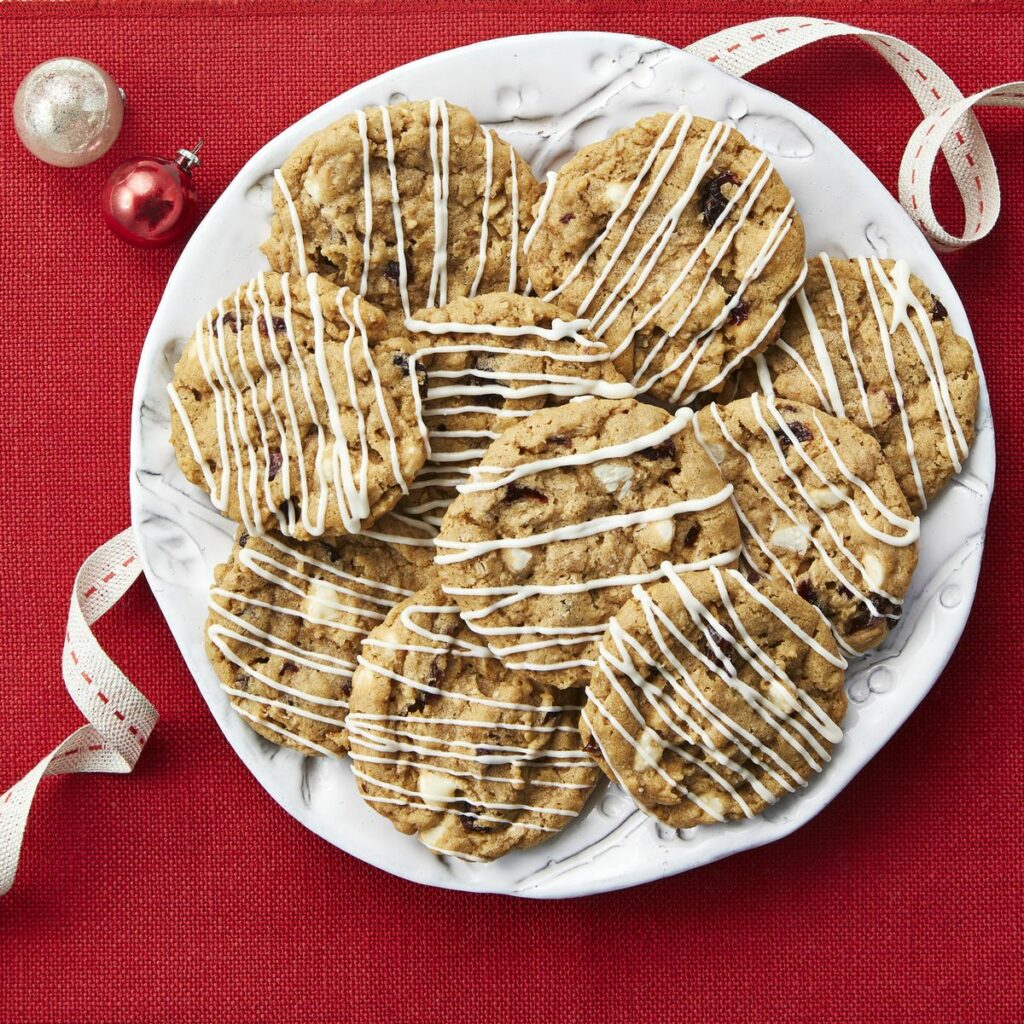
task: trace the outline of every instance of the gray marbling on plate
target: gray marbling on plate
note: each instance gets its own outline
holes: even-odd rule
[[[229,552],[233,528],[177,470],[170,444],[166,386],[179,353],[198,316],[266,265],[257,249],[268,231],[272,172],[304,137],[359,106],[438,95],[466,106],[515,145],[539,173],[558,166],[580,147],[651,113],[687,104],[700,115],[729,121],[773,158],[804,216],[809,252],[902,257],[943,301],[959,334],[972,337],[965,313],[941,264],[903,210],[865,166],[821,123],[786,101],[658,41],[611,34],[563,33],[496,40],[433,56],[387,73],[329,102],[269,142],[246,164],[200,225],[171,276],[141,354],[134,396],[131,449],[131,514],[147,578],[195,680],[229,743],[263,786],[286,811],[337,847],[394,874],[435,886],[545,898],[574,896],[626,887],[703,865],[726,855],[781,838],[817,814],[885,743],[931,688],[963,632],[975,591],[995,470],[994,431],[984,384],[974,448],[963,473],[924,515],[921,559],[903,619],[883,648],[856,663],[848,677],[850,704],[845,737],[828,769],[799,794],[783,799],[759,819],[677,832],[644,817],[617,788],[600,787],[582,817],[551,842],[487,865],[437,857],[364,805],[345,762],[306,758],[263,741],[232,712],[202,651],[206,593],[213,566]],[[907,772],[925,771],[926,765],[907,763]]]

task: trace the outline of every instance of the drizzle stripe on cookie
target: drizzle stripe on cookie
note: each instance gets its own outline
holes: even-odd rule
[[[773,466],[762,467],[745,446],[732,434],[715,404],[707,407],[706,414],[712,418],[724,440],[745,462],[757,486],[771,501],[810,547],[836,580],[875,618],[897,619],[903,601],[886,590],[851,549],[817,497],[801,481],[788,464],[782,438],[828,493],[829,508],[842,505],[849,509],[859,527],[874,540],[895,548],[916,544],[920,535],[919,518],[907,519],[890,510],[867,483],[849,469],[818,417],[814,417],[818,435],[823,438],[833,466],[825,468],[809,455],[802,440],[787,422],[773,400],[755,394],[749,399],[756,423],[767,442],[774,460]],[[733,495],[732,502],[745,532],[795,590],[796,582]],[[835,472],[852,485],[897,532],[885,532],[868,522],[853,496],[835,485]],[[703,435],[698,419],[695,423],[696,438],[711,458],[720,464],[723,454],[713,450]],[[790,483],[799,497],[792,504],[772,483],[783,479]],[[815,522],[821,526],[831,543],[824,543],[814,528]],[[897,609],[892,612],[880,610],[879,600],[893,604]],[[853,651],[834,629],[837,640],[845,651]],[[837,563],[840,557],[855,571],[851,574]]]
[[[539,622],[521,626],[489,626],[487,619],[499,611],[543,595],[576,594],[612,587],[626,587],[663,578],[664,568],[648,572],[588,580],[578,583],[534,584],[523,586],[502,586],[444,587],[446,595],[497,598],[482,608],[463,611],[463,618],[473,631],[485,638],[531,637],[530,641],[498,647],[508,667],[539,672],[586,669],[595,664],[591,658],[578,658],[549,663],[508,660],[512,656],[543,650],[579,647],[591,644],[604,625],[547,626]],[[605,516],[520,538],[497,538],[488,541],[468,542],[438,539],[435,562],[439,565],[469,561],[498,550],[528,553],[530,549],[568,540],[576,540],[648,523],[669,522],[679,515],[711,509],[729,500],[733,490],[729,484],[716,493],[627,514]],[[588,451],[541,459],[513,467],[489,465],[476,467],[469,483],[458,488],[461,493],[499,490],[524,477],[538,475],[550,470],[593,465],[611,459],[626,458],[645,449],[657,446],[688,428],[693,418],[692,410],[683,409],[661,428],[628,441]],[[702,561],[675,565],[675,570],[691,570],[733,562],[739,551],[724,551]]]
[[[316,274],[309,274],[303,282],[312,315],[314,375],[307,371],[307,353],[296,343],[289,275],[280,275],[284,301],[284,329],[277,327],[263,273],[244,289],[251,311],[250,323],[241,328],[241,288],[235,293],[236,354],[242,380],[231,367],[226,345],[224,301],[218,304],[216,317],[209,315],[197,324],[193,341],[197,358],[213,396],[219,466],[211,470],[175,384],[168,384],[169,395],[216,508],[226,513],[232,486],[237,494],[242,523],[250,534],[261,535],[266,511],[271,511],[281,532],[292,535],[298,527],[293,497],[299,502],[302,529],[311,536],[323,535],[329,498],[334,498],[346,531],[356,533],[370,513],[368,474],[370,459],[367,420],[371,406],[364,406],[355,380],[353,358],[357,351],[369,370],[373,385],[372,407],[381,418],[387,438],[392,475],[404,493],[409,493],[401,468],[397,434],[390,418],[378,370],[373,360],[358,297],[353,300],[351,316],[344,304],[348,289],[338,291],[337,310],[349,333],[340,347],[346,385],[343,394],[336,394],[328,357]],[[262,371],[272,426],[260,408],[260,396],[247,362],[251,354]],[[284,497],[278,504],[271,500],[270,465],[273,451],[280,452],[280,477]],[[316,434],[312,472],[308,472],[305,456],[311,445],[300,429],[299,405]],[[341,417],[341,408],[351,409],[357,420],[356,437],[348,436]],[[258,439],[249,435],[249,414],[256,422]],[[321,421],[318,405],[327,409],[327,423]],[[355,457],[349,445],[359,448]]]
[[[393,606],[412,594],[390,583],[348,573],[268,534],[259,543],[271,549],[270,553],[253,544],[235,549],[239,565],[272,587],[268,601],[217,586],[210,589],[207,638],[231,665],[279,694],[297,699],[295,703],[257,695],[222,682],[221,686],[245,717],[298,743],[335,757],[334,753],[295,732],[247,712],[237,701],[250,702],[282,710],[297,717],[334,725],[341,731],[348,705],[346,699],[320,697],[282,682],[282,672],[272,676],[260,669],[261,658],[276,657],[293,666],[337,677],[337,691],[347,689],[356,663],[307,646],[301,646],[256,626],[247,616],[229,611],[231,603],[268,611],[275,616],[300,620],[305,624],[363,637],[382,621]],[[302,599],[298,609],[283,603],[289,593]],[[343,616],[355,617],[355,622],[338,621]]]
[[[896,364],[892,337],[902,327],[909,341],[918,365],[923,369],[943,434],[945,447],[954,471],[959,472],[970,448],[953,402],[932,319],[911,288],[909,265],[903,260],[896,261],[889,272],[876,257],[856,259],[873,317],[900,424],[903,444],[910,464],[915,492],[922,508],[927,507],[922,476],[906,404],[907,397]],[[824,411],[843,419],[850,416],[842,397],[835,364],[829,351],[814,307],[803,290],[795,297],[814,352],[814,367],[786,342],[778,346],[810,382]],[[832,309],[823,304],[820,308],[822,317],[836,313],[846,361],[853,371],[859,402],[869,427],[877,426],[863,372],[851,335],[850,319],[830,257],[822,252],[818,257],[829,283]],[[765,357],[757,356],[758,382],[768,395],[775,393]],[[887,299],[892,313],[887,320],[882,298]]]
[[[731,126],[714,122],[687,182],[666,213],[651,226],[648,213],[678,161],[694,119],[691,113],[682,108],[671,115],[621,199],[589,246],[545,298],[553,301],[593,263],[593,284],[578,305],[577,315],[593,319],[595,338],[604,335],[648,280],[677,230],[683,213],[733,134]],[[799,282],[782,298],[778,309],[755,338],[709,382],[696,389],[688,387],[699,364],[751,284],[758,280],[795,222],[794,202],[790,200],[771,223],[761,248],[747,265],[730,270],[740,284],[711,325],[691,340],[683,352],[667,360],[662,370],[653,370],[655,360],[687,323],[703,299],[714,270],[730,251],[737,233],[749,222],[751,210],[773,176],[773,169],[766,156],[760,155],[670,285],[638,321],[632,325],[613,353],[613,359],[623,355],[652,320],[690,281],[693,270],[703,253],[710,255],[710,263],[683,314],[646,351],[632,382],[642,393],[665,378],[678,372],[681,376],[672,393],[672,402],[689,402],[701,391],[714,390],[745,357],[758,349],[778,321],[782,307],[799,286]],[[616,225],[630,216],[618,240],[600,266],[598,253]],[[742,199],[746,199],[735,221],[716,246],[714,240]],[[629,264],[620,268],[626,248],[637,239],[638,251]],[[603,288],[607,294],[595,309],[595,303]]]
[[[716,788],[724,791],[748,818],[754,813],[737,787],[746,785],[765,802],[774,803],[775,795],[760,779],[765,775],[786,793],[803,785],[802,774],[781,756],[774,743],[765,743],[710,700],[672,648],[680,645],[763,722],[787,749],[815,773],[829,760],[828,746],[842,739],[842,730],[804,689],[800,688],[755,640],[735,607],[733,594],[755,592],[760,604],[804,644],[809,638],[766,595],[756,592],[736,570],[710,570],[726,614],[717,616],[697,599],[680,575],[666,564],[664,570],[689,618],[677,623],[653,598],[649,589],[634,587],[633,596],[643,610],[646,629],[641,637],[627,631],[615,617],[609,623],[608,642],[600,645],[598,668],[623,706],[621,722],[592,688],[587,691],[590,704],[634,751],[634,770],[653,770],[674,791],[715,820],[725,820],[724,806],[692,791],[665,771],[660,762],[666,750],[703,772]],[[746,683],[738,673],[745,663],[764,684],[764,688]],[[722,736],[736,751],[731,757],[714,735]],[[692,642],[686,627],[695,627],[701,645]],[[742,780],[734,785],[722,772],[727,770]],[[602,744],[602,758],[612,764]],[[655,720],[658,731],[646,725]],[[639,726],[640,743],[633,735]]]
[[[375,660],[375,651],[436,653],[456,658],[492,659],[488,649],[448,635],[433,632],[418,620],[457,612],[457,608],[412,604],[403,609],[398,621],[414,639],[398,642],[393,633],[368,638],[359,661],[361,668],[391,683],[407,686],[432,699],[445,698],[476,707],[527,716],[527,721],[506,722],[468,717],[440,717],[351,712],[347,718],[353,774],[365,784],[363,795],[369,802],[399,805],[453,813],[473,821],[488,822],[547,833],[559,831],[559,827],[522,819],[520,812],[572,819],[578,810],[513,801],[486,800],[454,795],[458,782],[508,784],[516,786],[586,791],[590,783],[569,782],[557,776],[566,770],[591,767],[591,762],[578,744],[579,729],[572,720],[579,705],[525,704],[445,688],[441,679],[435,683],[402,675]],[[385,765],[414,770],[419,781],[415,790],[378,778],[363,767],[371,765]],[[549,739],[538,747],[536,736],[554,737],[560,733],[577,739],[566,749],[551,749]],[[426,784],[437,777],[450,780],[450,792]],[[464,855],[429,842],[425,843],[439,853]]]

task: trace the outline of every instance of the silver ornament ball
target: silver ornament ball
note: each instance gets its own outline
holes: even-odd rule
[[[16,131],[27,149],[44,162],[61,167],[81,166],[94,161],[106,153],[120,133],[124,110],[124,95],[110,76],[101,68],[86,60],[70,57],[59,57],[37,65],[23,79],[15,96],[13,114]]]

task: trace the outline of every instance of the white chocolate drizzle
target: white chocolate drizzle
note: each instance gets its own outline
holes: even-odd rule
[[[481,607],[463,611],[463,619],[474,632],[487,640],[509,668],[538,672],[567,671],[584,678],[595,663],[593,657],[585,656],[605,627],[605,622],[546,625],[539,621],[523,625],[492,625],[490,617],[512,606],[528,603],[541,596],[580,594],[607,588],[623,588],[659,580],[666,574],[662,565],[648,571],[565,583],[530,583],[512,586],[444,586],[445,594],[456,597],[495,598]],[[714,493],[629,513],[603,516],[522,537],[498,537],[485,541],[468,542],[437,538],[437,565],[468,562],[496,551],[536,551],[551,543],[597,537],[609,532],[660,523],[671,524],[675,517],[713,509],[731,498],[731,484]],[[535,478],[551,470],[598,465],[611,459],[622,459],[659,444],[689,428],[693,418],[692,410],[679,410],[664,426],[626,442],[593,450],[540,459],[513,467],[489,465],[476,467],[472,480],[458,488],[462,494],[497,490],[525,477]],[[739,549],[718,552],[705,559],[673,565],[676,572],[730,564],[739,556]],[[550,652],[565,648],[565,656],[549,662],[529,658],[538,651]],[[573,648],[587,648],[574,656]]]
[[[855,262],[862,276],[900,422],[903,446],[908,456],[916,497],[923,509],[927,504],[921,470],[907,408],[905,391],[897,369],[893,341],[894,333],[902,327],[925,376],[954,472],[959,472],[970,448],[951,395],[932,318],[911,289],[909,265],[903,260],[896,261],[889,273],[879,259],[859,257]],[[791,359],[814,388],[820,408],[838,418],[850,417],[841,393],[834,358],[840,354],[830,352],[813,306],[802,289],[795,297],[812,345],[814,360],[813,367],[790,345],[782,341],[778,348]],[[877,426],[863,372],[851,335],[850,318],[829,256],[822,252],[818,257],[830,284],[831,306],[838,320],[843,346],[842,358],[853,370],[858,400],[868,427]],[[766,358],[757,356],[758,383],[768,396],[775,393]],[[881,298],[887,298],[893,310],[887,320]],[[826,304],[819,310],[823,316],[831,312]]]
[[[592,782],[573,782],[557,777],[569,770],[593,767],[578,741],[579,731],[574,718],[580,706],[507,701],[445,686],[444,676],[433,682],[400,674],[382,664],[377,651],[434,653],[458,659],[493,659],[488,649],[459,637],[432,632],[421,620],[458,612],[458,607],[411,604],[403,608],[395,627],[366,639],[359,660],[360,670],[421,693],[430,701],[442,698],[500,714],[493,718],[466,716],[408,715],[350,712],[347,719],[353,774],[364,783],[362,796],[370,803],[397,805],[454,813],[472,822],[491,823],[545,833],[557,832],[560,828],[526,817],[551,816],[572,820],[578,810],[525,802],[487,800],[457,792],[486,783],[538,790],[590,790]],[[414,788],[387,781],[366,769],[370,764],[414,770],[418,781]],[[436,853],[465,857],[463,853],[439,846],[435,837],[419,836]],[[551,741],[560,734],[573,738],[568,745],[553,746]],[[500,712],[510,711],[516,720],[502,722]],[[408,638],[399,639],[399,623]]]
[[[346,532],[357,533],[370,514],[368,416],[372,407],[379,414],[388,440],[388,457],[394,479],[404,494],[409,492],[401,467],[399,443],[362,318],[361,300],[342,288],[338,292],[336,313],[349,332],[339,348],[346,385],[343,394],[336,393],[329,363],[317,274],[308,274],[301,282],[309,302],[314,334],[313,375],[307,369],[305,354],[297,342],[292,307],[292,284],[287,274],[280,276],[285,311],[281,319],[274,314],[263,273],[235,292],[230,313],[224,300],[196,325],[192,346],[215,404],[217,466],[212,467],[211,452],[202,449],[184,403],[184,393],[170,383],[167,390],[215,508],[227,514],[232,495],[237,498],[240,521],[251,535],[263,534],[266,520],[286,535],[320,536],[324,533],[329,502],[335,504]],[[374,391],[369,403],[359,397],[352,361],[357,352],[370,370]],[[283,498],[276,501],[271,491],[273,459],[278,459]],[[234,368],[229,355],[225,317],[234,318]],[[355,436],[342,425],[341,407],[355,412]],[[315,431],[315,440],[303,437],[299,410]],[[307,469],[305,457],[311,444],[315,445],[312,472]],[[260,384],[248,367],[253,359],[259,368]],[[256,437],[250,435],[250,414],[255,423]],[[327,409],[327,422],[323,422],[318,408]]]
[[[870,570],[856,555],[832,519],[829,511],[841,507],[849,511],[858,527],[870,537],[892,548],[914,546],[920,538],[920,518],[908,519],[890,510],[872,488],[845,463],[815,409],[811,410],[817,435],[822,439],[833,465],[826,470],[809,455],[799,436],[786,421],[773,399],[754,394],[748,399],[756,421],[778,465],[764,470],[747,448],[730,432],[716,404],[711,404],[700,414],[711,418],[727,445],[743,459],[757,487],[781,514],[785,530],[797,531],[839,584],[875,618],[897,619],[903,600],[886,590],[875,566]],[[795,591],[798,584],[774,550],[771,541],[758,530],[733,493],[731,501],[742,526],[744,556],[751,565],[757,565],[747,546],[751,540]],[[782,439],[821,486],[809,490],[790,466]],[[882,530],[867,520],[854,494],[865,500],[895,531]],[[797,499],[791,502],[772,483],[784,478],[796,490]],[[828,545],[819,537],[822,531],[834,549],[854,570],[853,575],[841,568]],[[698,417],[694,424],[697,441],[711,454]],[[833,627],[838,644],[850,653],[855,653]],[[896,612],[884,611],[878,606],[879,599],[896,606]],[[836,486],[837,475],[848,483],[845,489]]]
[[[752,209],[773,176],[773,169],[767,157],[761,154],[725,203],[724,208],[659,298],[635,321],[615,348],[611,357],[618,360],[658,315],[682,290],[693,288],[692,297],[674,323],[645,350],[632,382],[643,393],[664,379],[679,374],[670,400],[686,404],[701,392],[715,389],[746,356],[760,348],[775,326],[787,302],[802,284],[805,268],[756,337],[707,383],[691,386],[697,368],[752,284],[759,279],[795,222],[794,204],[791,199],[771,222],[761,248],[747,264],[731,271],[739,280],[739,285],[710,325],[695,334],[680,352],[668,353],[673,340],[688,324],[705,296],[716,268],[731,251],[736,235],[748,223]],[[670,116],[635,178],[622,191],[621,200],[583,254],[545,298],[553,301],[593,263],[594,283],[577,307],[577,315],[591,318],[593,336],[600,339],[618,321],[629,303],[648,281],[678,228],[682,215],[734,132],[730,125],[714,123],[685,186],[626,266],[623,255],[632,240],[640,238],[640,225],[652,219],[647,214],[680,156],[694,117],[682,108]],[[596,265],[599,251],[619,221],[626,221],[618,242],[600,267]],[[709,264],[698,282],[692,278],[701,255],[707,255]],[[546,201],[539,211],[538,224],[547,213]],[[599,305],[596,300],[603,288],[607,294]],[[659,355],[664,358],[661,369],[654,368]],[[636,199],[636,207],[627,222],[626,218]],[[665,154],[656,172],[657,159]],[[726,228],[735,210],[735,221]]]
[[[342,694],[349,684],[357,663],[309,645],[301,645],[258,627],[249,617],[230,611],[231,603],[261,609],[284,621],[294,618],[307,625],[362,638],[383,621],[390,609],[413,593],[390,583],[353,575],[269,534],[234,551],[239,565],[274,588],[267,599],[214,585],[210,592],[207,637],[230,665],[282,697],[292,697],[293,701],[259,695],[222,681],[221,686],[230,698],[284,711],[289,715],[332,726],[341,731],[348,705]],[[276,657],[293,666],[332,677],[338,698],[322,697],[284,683],[279,672],[275,677],[259,668],[265,659]],[[283,725],[258,716],[235,703],[235,709],[246,718],[316,752],[334,757],[337,753]],[[288,594],[302,598],[297,608],[284,603]]]
[[[643,811],[651,811],[623,781],[594,728],[591,710],[634,750],[633,771],[652,771],[678,795],[715,820],[725,820],[728,796],[747,818],[755,813],[740,789],[745,786],[766,803],[775,803],[776,795],[765,781],[788,793],[805,784],[802,773],[792,765],[799,762],[818,773],[829,759],[829,746],[841,741],[842,730],[811,696],[757,643],[736,609],[733,596],[740,591],[752,597],[782,625],[832,665],[843,670],[846,660],[827,650],[736,570],[710,569],[725,613],[717,616],[698,600],[681,575],[666,563],[665,574],[688,615],[681,622],[668,614],[647,588],[635,587],[632,595],[644,613],[644,632],[639,636],[626,630],[615,616],[610,623],[606,642],[601,642],[597,670],[624,707],[619,718],[590,686],[584,718],[606,762]],[[773,739],[766,743],[713,702],[693,677],[694,660],[721,683],[731,698],[739,698],[768,729]],[[667,770],[662,763],[666,750],[704,774],[715,790],[700,796]],[[716,736],[736,748],[731,757]],[[741,678],[750,669],[756,686]],[[686,664],[676,652],[681,646],[687,655]],[[734,784],[723,772],[742,780]]]
[[[433,249],[427,294],[422,304],[430,308],[443,306],[450,300],[448,275],[451,249],[449,234],[449,201],[452,187],[451,140],[448,103],[443,99],[436,97],[429,100],[427,114],[433,214],[432,223]],[[399,183],[399,160],[390,109],[384,105],[373,109],[380,118],[384,139],[384,156],[387,167],[391,213],[388,223],[376,230],[392,235],[401,305],[405,317],[411,316],[413,304],[409,289],[410,271],[406,249],[407,226],[403,216],[403,201]],[[470,297],[479,293],[488,265],[488,244],[492,237],[492,214],[505,208],[503,203],[491,203],[495,179],[495,132],[480,126],[484,152],[480,231],[475,274],[468,291]],[[354,115],[361,146],[362,176],[362,265],[360,271],[359,295],[367,297],[374,236],[373,199],[371,175],[371,147],[366,110],[357,110]],[[520,249],[525,252],[526,238],[522,238],[519,221],[520,195],[516,153],[508,146],[507,196],[509,252],[507,259],[507,286],[509,291],[518,291]],[[301,274],[306,274],[307,259],[299,214],[285,179],[278,168],[275,172],[275,181],[288,209],[297,264]],[[492,255],[492,275],[504,267],[493,265]],[[496,287],[505,287],[504,279]]]
[[[549,326],[534,325],[474,324],[456,321],[438,322],[409,318],[404,323],[418,347],[409,360],[421,433],[431,456],[410,487],[411,497],[401,508],[410,523],[434,536],[458,486],[467,483],[489,444],[500,436],[502,427],[528,417],[535,409],[514,407],[515,402],[536,398],[566,401],[582,396],[615,399],[633,397],[636,391],[631,384],[583,376],[575,370],[608,362],[610,354],[606,346],[583,335],[587,321],[554,319]],[[492,417],[498,429],[457,429],[458,416],[474,413]],[[435,369],[432,364],[433,357],[468,355],[470,364],[461,369]],[[503,356],[509,360],[547,362],[544,373],[500,368]],[[457,446],[455,451],[436,451],[436,441],[479,441],[479,445]],[[473,365],[477,356],[495,356],[496,370]],[[514,347],[498,344],[494,339],[523,340],[537,347]],[[427,370],[428,385],[425,391],[420,389],[418,366]],[[504,406],[492,407],[483,402],[492,395],[501,398]],[[428,490],[433,497],[422,496]]]

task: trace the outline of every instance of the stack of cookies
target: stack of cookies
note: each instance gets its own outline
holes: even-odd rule
[[[752,817],[826,768],[846,710],[844,672],[850,659],[880,644],[899,619],[917,560],[920,514],[968,456],[980,387],[971,347],[951,328],[944,306],[898,260],[806,258],[802,222],[773,164],[731,127],[681,111],[649,117],[579,152],[542,186],[515,150],[465,110],[436,99],[358,111],[307,139],[277,171],[271,234],[262,248],[271,265],[201,318],[169,386],[173,442],[183,474],[238,526],[234,551],[214,575],[207,629],[207,652],[232,706],[265,739],[310,755],[345,756],[368,804],[438,854],[485,861],[534,844],[571,824],[602,774],[624,789],[644,812],[675,828]]]

